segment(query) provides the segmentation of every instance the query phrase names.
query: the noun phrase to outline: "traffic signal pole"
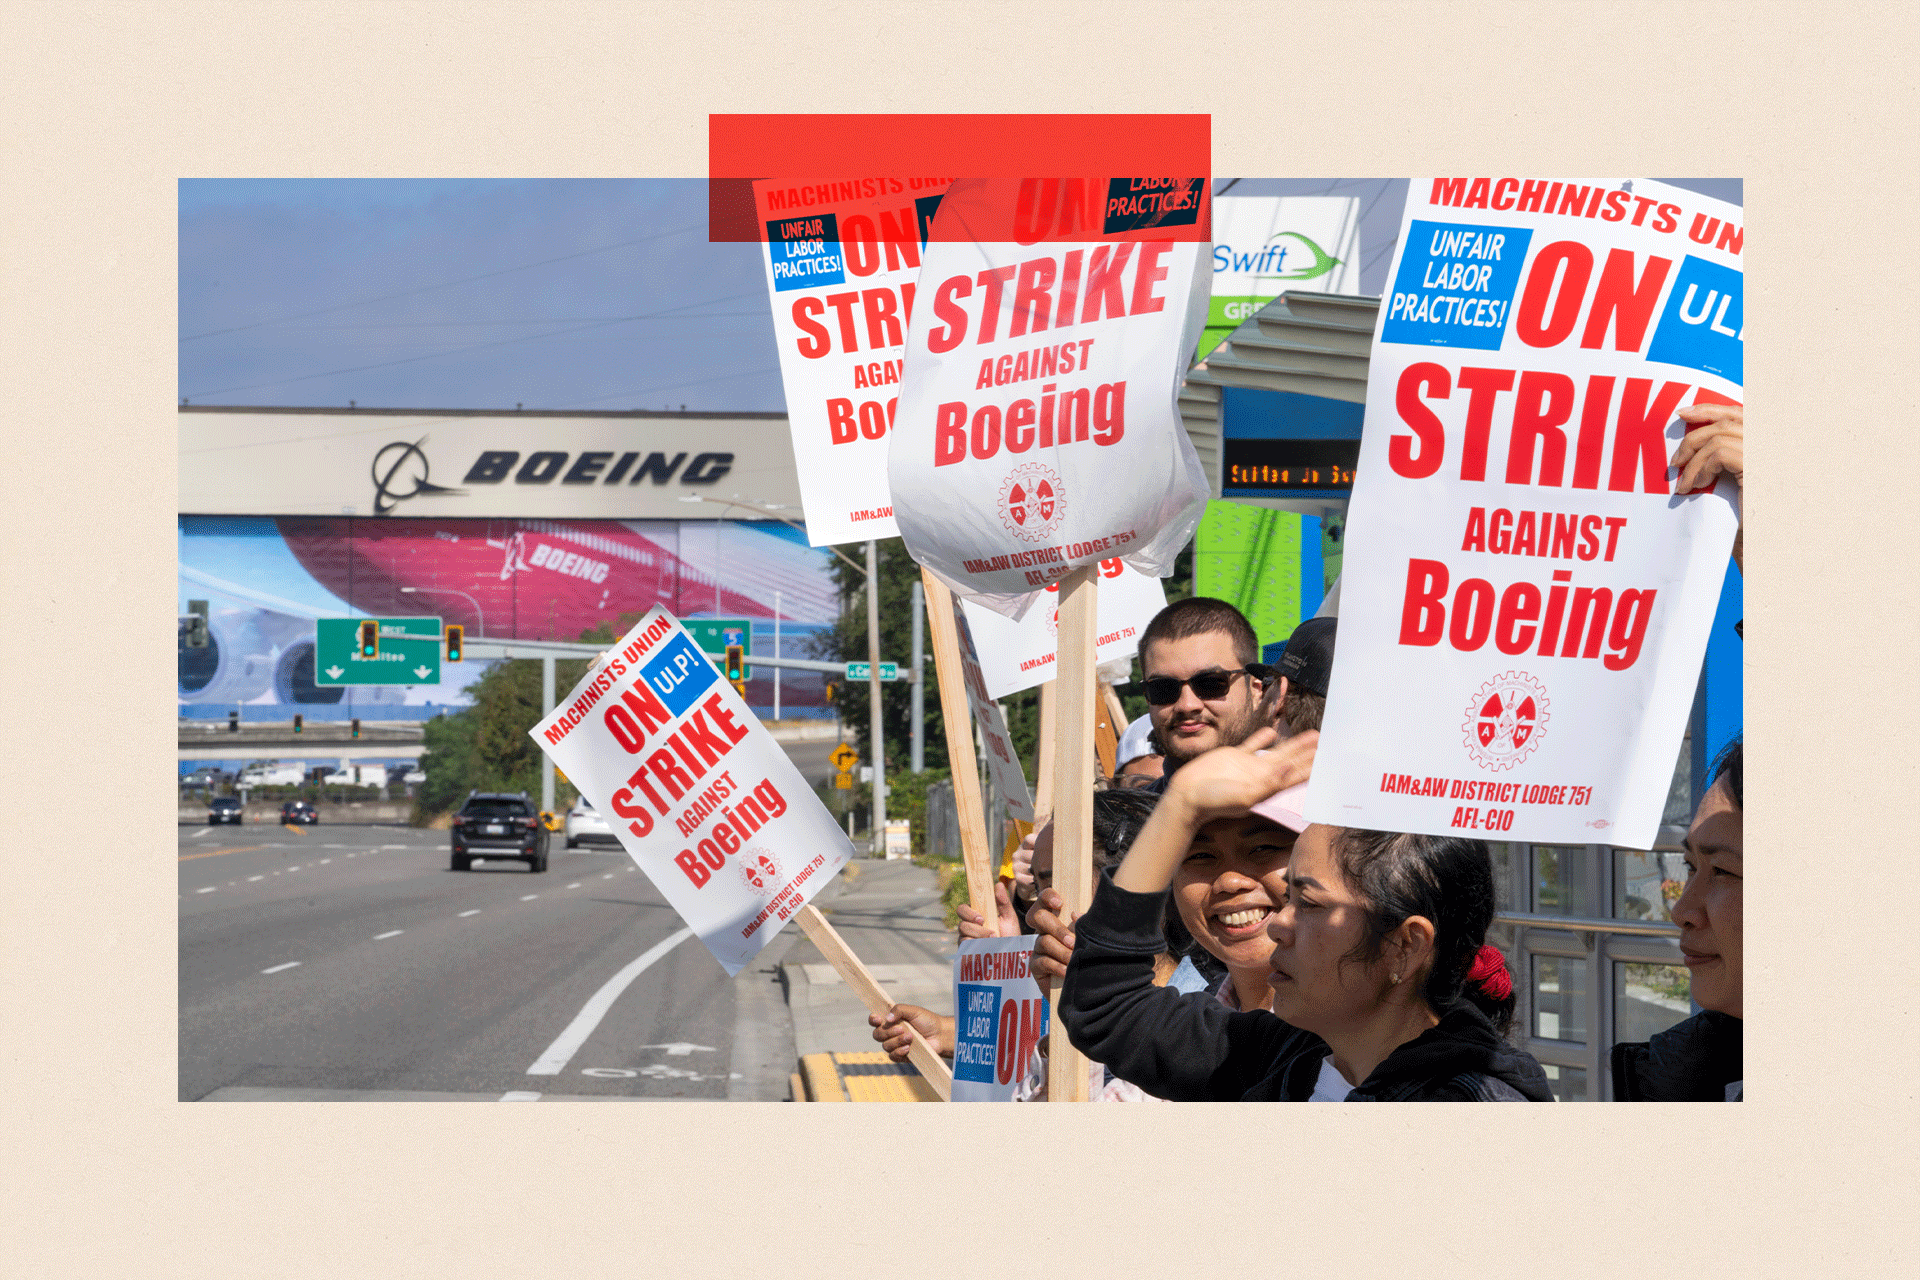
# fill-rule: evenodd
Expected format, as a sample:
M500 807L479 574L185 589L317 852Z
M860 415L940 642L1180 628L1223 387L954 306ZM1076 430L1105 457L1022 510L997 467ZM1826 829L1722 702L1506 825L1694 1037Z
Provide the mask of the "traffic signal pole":
M880 661L877 550L877 543L870 539L866 544L867 610L869 653L870 727L872 783L870 854L876 857L884 853L886 815L884 767L881 665Z
M542 722L550 715L555 705L555 658L551 655L541 656L541 696ZM541 751L541 812L553 812L555 783L554 768L551 756Z

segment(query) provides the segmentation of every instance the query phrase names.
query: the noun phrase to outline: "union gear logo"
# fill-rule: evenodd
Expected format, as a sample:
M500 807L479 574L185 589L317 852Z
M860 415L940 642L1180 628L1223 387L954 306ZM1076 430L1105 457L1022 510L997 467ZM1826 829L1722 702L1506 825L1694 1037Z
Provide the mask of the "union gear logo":
M1035 462L1019 466L1008 475L1001 489L999 507L1003 523L1009 531L1024 541L1035 543L1044 541L1059 524L1065 513L1066 503L1059 476L1047 465Z
M738 856L738 864L741 875L748 887L757 892L767 894L771 892L780 875L780 864L771 852L760 848L751 848L742 851Z
M1467 752L1481 767L1504 770L1515 766L1535 750L1549 720L1549 701L1544 686L1527 673L1509 671L1481 686L1468 706L1463 727Z

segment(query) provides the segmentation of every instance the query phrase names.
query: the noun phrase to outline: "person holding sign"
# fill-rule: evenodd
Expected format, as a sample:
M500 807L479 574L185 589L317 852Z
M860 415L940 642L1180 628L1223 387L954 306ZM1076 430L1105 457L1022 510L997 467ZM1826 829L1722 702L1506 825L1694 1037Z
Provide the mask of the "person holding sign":
M1670 915L1681 930L1680 947L1690 973L1690 995L1703 1011L1645 1042L1616 1044L1612 1051L1612 1077L1615 1101L1740 1101L1743 1096L1743 927L1743 746L1737 741L1722 760L1685 838L1687 882Z
M1511 981L1497 952L1483 944L1494 910L1493 868L1484 842L1310 825L1295 844L1287 869L1288 901L1271 919L1273 1011L1231 1012L1216 1003L1164 995L1152 987L1146 958L1155 948L1164 893L1202 825L1244 815L1308 774L1319 735L1301 734L1268 752L1274 733L1265 729L1239 746L1206 753L1177 773L1154 815L1113 877L1100 883L1084 918L1058 1004L1074 1045L1157 1095L1175 1100L1550 1101L1540 1064L1502 1038L1513 1007Z

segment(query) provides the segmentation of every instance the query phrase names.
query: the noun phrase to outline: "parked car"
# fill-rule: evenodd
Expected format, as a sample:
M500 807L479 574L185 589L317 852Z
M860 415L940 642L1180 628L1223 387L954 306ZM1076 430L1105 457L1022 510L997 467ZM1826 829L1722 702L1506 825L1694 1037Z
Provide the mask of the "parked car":
M317 808L311 803L303 800L293 800L283 804L281 808L281 820L283 824L297 824L312 825L317 824L318 818Z
M209 806L208 821L209 825L225 823L236 825L242 825L242 805L239 799L232 797L217 797L210 801Z
M567 849L572 849L585 842L618 844L617 838L606 821L585 798L581 796L566 816L564 830Z
M451 830L452 853L451 868L455 871L467 871L476 857L526 860L532 873L546 872L550 837L526 793L483 793L474 791L454 817Z

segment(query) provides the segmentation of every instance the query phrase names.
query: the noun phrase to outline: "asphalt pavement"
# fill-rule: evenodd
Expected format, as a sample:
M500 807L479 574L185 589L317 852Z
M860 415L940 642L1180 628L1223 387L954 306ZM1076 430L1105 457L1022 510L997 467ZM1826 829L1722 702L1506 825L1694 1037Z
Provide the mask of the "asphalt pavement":
M640 1099L723 1098L742 1083L731 1066L736 987L624 853L614 848L567 851L556 837L546 874L532 874L520 863L484 860L465 873L450 870L448 833L395 827L182 826L179 831L179 1096L182 1100L323 1097L453 1096L492 1100L575 1097ZM782 1099L788 1064L758 1094Z

